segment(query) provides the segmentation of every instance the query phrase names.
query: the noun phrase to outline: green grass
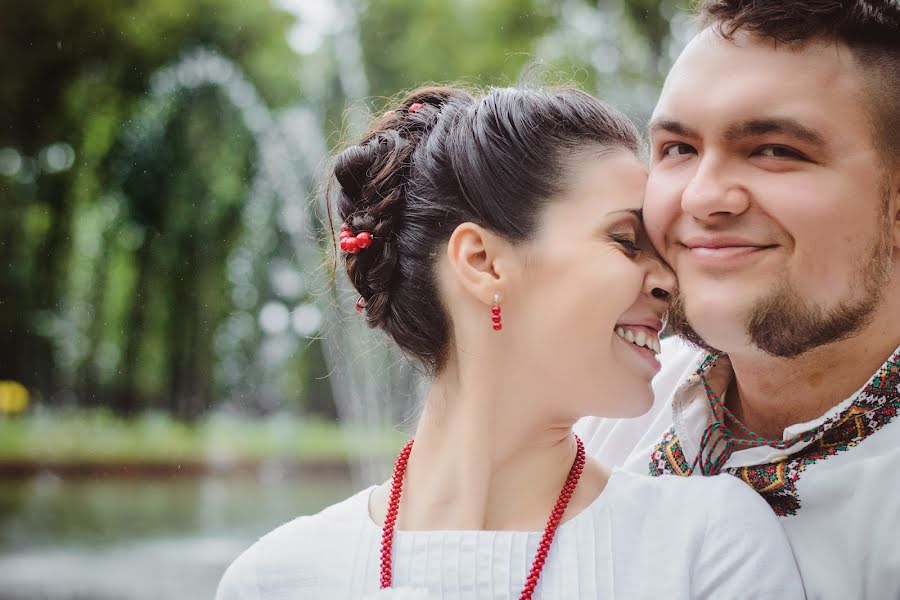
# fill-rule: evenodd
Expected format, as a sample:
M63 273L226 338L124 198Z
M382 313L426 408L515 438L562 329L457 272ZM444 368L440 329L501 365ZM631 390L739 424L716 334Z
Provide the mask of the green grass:
M257 419L219 415L191 425L175 421L162 414L149 414L130 420L121 419L101 410L36 412L13 418L0 418L0 461L83 463L160 463L205 462L223 464L245 461L278 460L292 461L343 460L363 456L395 454L404 443L400 433L393 431L345 430L336 423L319 420L302 420L285 416Z

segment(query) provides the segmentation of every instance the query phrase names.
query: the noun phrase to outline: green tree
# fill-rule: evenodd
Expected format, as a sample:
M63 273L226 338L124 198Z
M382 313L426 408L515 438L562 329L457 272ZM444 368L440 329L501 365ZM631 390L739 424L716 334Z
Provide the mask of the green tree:
M222 257L228 244L227 228L234 227L234 205L250 176L249 143L239 121L228 117L228 110L209 98L182 114L163 145L135 158L134 169L158 176L142 187L132 173L128 193L112 203L116 227L95 232L100 248L94 261L86 260L72 243L91 234L85 223L103 223L103 201L113 177L110 158L129 119L146 96L152 73L192 47L212 47L241 64L271 107L286 106L299 98L298 58L285 39L295 19L267 3L232 0L161 0L124 3L107 0L89 0L76 5L15 0L4 4L0 28L0 63L5 79L0 89L0 148L11 148L25 159L16 177L0 179L0 366L0 378L14 377L51 395L57 388L74 386L86 400L100 393L89 369L78 367L112 335L121 335L127 358L122 377L131 378L133 365L147 363L142 342L130 341L143 332L142 313L147 307L142 285L170 288L169 301L221 297ZM55 325L63 299L73 294L72 285L91 290L88 301L75 307L78 318L95 323L87 337L72 336ZM75 161L69 170L42 173L37 158L44 148L60 141L74 149ZM159 353L170 355L170 377L180 381L181 357L196 358L195 347L211 345L208 336ZM153 249L153 239L164 231L178 241L172 246ZM137 232L144 240L124 256L121 241ZM168 287L158 279L167 275L175 281L193 280L197 288ZM104 324L103 317L115 316L117 302L131 307L117 312L120 320ZM121 390L121 397L137 396L130 380ZM185 313L172 311L177 316L168 322L178 338L177 318ZM119 401L122 408L137 408L136 400ZM176 217L183 228L177 231L167 229ZM153 157L174 147L183 152ZM72 346L62 357L53 348ZM152 269L157 281L147 279L146 270ZM217 282L203 287L204 280Z

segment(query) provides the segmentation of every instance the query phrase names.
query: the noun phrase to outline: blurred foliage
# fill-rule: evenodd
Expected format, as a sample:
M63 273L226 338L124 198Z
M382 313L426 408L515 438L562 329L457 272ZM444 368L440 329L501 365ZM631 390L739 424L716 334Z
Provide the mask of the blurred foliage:
M307 311L309 334L273 335L262 326L267 318L276 329L322 299L293 280L292 268L308 274L329 249L300 252L283 226L283 206L276 206L260 218L247 215L248 205L272 192L255 188L265 152L260 132L248 125L248 113L263 111L282 128L302 105L320 120L316 128L300 125L285 164L291 170L305 151L298 143L316 141L321 155L304 160L321 163L343 138L359 133L361 120L347 119L358 106L381 109L385 98L430 81L509 86L539 70L543 79L573 80L641 119L647 116L676 44L685 13L671 0L331 0L331 20L315 49L297 53L288 42L303 18L268 2L231 0L88 0L75 4L8 0L0 9L0 242L0 378L21 382L32 392L33 404L112 408L123 415L158 409L188 421L229 400L262 413L285 405L300 413L334 417L323 350L315 337L315 313ZM219 85L184 86L165 97L154 95L155 77L199 48L232 62L241 75ZM294 292L278 292L268 271L235 285L247 261L270 267ZM304 174L305 198L282 199L303 207L316 196L316 181ZM256 107L247 90L257 93L262 107Z
M136 418L124 420L103 409L50 411L40 412L22 417L0 419L0 457L6 462L69 464L106 464L127 465L133 463L190 464L209 463L225 468L247 462L254 463L263 459L297 463L308 461L347 461L363 456L394 456L403 443L403 438L399 432L343 429L335 422L312 418L300 420L282 415L248 422L235 416L221 415L196 424L188 424L174 420L160 412L146 412Z
M0 371L44 392L44 398L88 404L110 404L125 412L159 404L184 417L197 416L213 400L212 336L226 311L223 262L238 231L238 214L253 170L254 143L232 108L212 90L201 89L183 94L158 143L126 153L122 137L148 93L151 74L194 47L211 47L236 60L271 107L289 105L299 99L298 58L286 41L294 17L265 3L216 0L133 2L90 1L73 5L15 1L4 4L0 30L0 64L5 75L0 91L0 147L12 147L24 156L25 165L14 178L0 180L0 261L8 270L0 280L0 325L5 336L0 349ZM77 160L70 170L41 173L37 157L43 148L60 141L72 147Z
M412 86L427 82L454 82L458 80L473 84L514 84L524 65L534 60L535 42L552 28L556 20L554 3L538 0L494 0L490 2L431 0L412 2L405 0L383 0L369 4L360 21L361 41L367 55L379 54L378 49L390 48L390 52L381 52L380 59L367 65L372 95L390 97Z

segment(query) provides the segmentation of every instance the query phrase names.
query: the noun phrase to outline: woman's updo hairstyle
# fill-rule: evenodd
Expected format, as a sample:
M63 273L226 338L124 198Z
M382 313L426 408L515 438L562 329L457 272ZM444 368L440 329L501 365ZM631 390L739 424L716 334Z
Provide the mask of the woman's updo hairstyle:
M367 304L365 314L369 324L382 329L433 375L444 366L450 350L451 324L439 294L434 268L440 250L460 223L473 222L515 242L528 241L534 235L542 208L557 194L564 192L564 176L586 159L621 150L640 152L640 137L632 123L619 112L577 89L542 90L510 88L492 89L480 98L450 87L424 87L410 93L399 106L378 118L359 143L348 147L334 159L334 176L340 188L335 200L339 220L349 226L353 234L367 230L373 237L371 246L354 254L343 253L348 277Z

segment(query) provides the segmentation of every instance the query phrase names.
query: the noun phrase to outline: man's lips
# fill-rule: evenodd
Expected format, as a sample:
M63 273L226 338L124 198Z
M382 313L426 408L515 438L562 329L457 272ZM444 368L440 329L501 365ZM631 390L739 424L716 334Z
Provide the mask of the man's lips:
M762 249L773 247L775 245L758 243L748 239L734 236L696 236L685 239L679 243L691 250L721 250L733 248L739 248Z
M692 257L705 263L719 264L750 256L764 250L770 249L777 246L770 244L763 244L744 238L732 236L698 236L685 239L678 244L688 250Z
M751 246L729 246L725 247L712 248L708 247L698 247L688 248L693 256L703 258L720 259L735 258L752 254L766 248Z

